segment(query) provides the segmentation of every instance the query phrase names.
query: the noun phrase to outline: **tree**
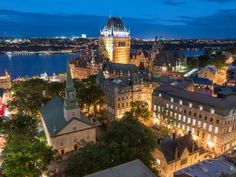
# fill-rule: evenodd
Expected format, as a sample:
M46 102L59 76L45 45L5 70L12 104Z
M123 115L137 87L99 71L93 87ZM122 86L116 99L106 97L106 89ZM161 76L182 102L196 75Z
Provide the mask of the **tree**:
M4 158L3 165L2 164L3 170L3 174L10 177L19 177L24 176L33 177L40 176L41 173L46 170L51 160L54 158L55 152L43 142L41 142L37 136L37 120L27 115L18 115L9 121L1 121L1 127L3 127L1 133L4 134L7 141L2 154Z
M111 126L108 130L105 138L105 142L109 145L112 150L111 149L113 159L115 163L116 164L113 165L122 163L133 160L138 158L139 159L145 164L149 167L151 167L153 161L151 153L155 148L156 146L156 138L151 129L150 129L141 123L136 119L135 119L131 117L130 118L122 119L118 121L114 121L111 125Z
M38 139L34 138L29 138L23 134L15 133L11 134L11 138L9 139L8 140L6 146L2 152L4 159L2 166L3 168L3 174L7 176L8 177L23 177L21 176L35 177L40 176L47 168L49 164L53 157L54 153L46 144L40 142Z
M134 115L133 116L139 119L143 119L144 121L149 119L150 117L150 113L148 109L148 103L147 103L143 101L134 101L136 102L132 102L131 104L131 108L130 112Z
M73 155L69 160L67 171L67 175L74 177L75 176L82 176L121 164L127 162L137 159L139 159L146 165L155 172L156 172L153 168L154 159L152 157L151 153L155 148L157 144L155 135L153 134L152 130L147 127L141 123L130 114L131 117L123 118L124 119L114 121L108 129L107 133L103 141L95 144L93 143L88 143L83 146L80 151Z
M80 150L80 151L70 157L66 172L68 176L75 177L81 177L88 174L105 169L106 168L110 167L110 161L111 163L110 154L108 150L104 144L100 143L94 144L96 143L85 143Z

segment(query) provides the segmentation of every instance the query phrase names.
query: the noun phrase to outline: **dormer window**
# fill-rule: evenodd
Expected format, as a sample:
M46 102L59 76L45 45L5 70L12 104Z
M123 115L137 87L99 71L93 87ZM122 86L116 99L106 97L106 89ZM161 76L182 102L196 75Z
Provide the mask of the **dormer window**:
M161 95L163 94L159 93L159 97L163 96Z
M213 109L211 109L211 114L214 114L215 112L215 110Z
M179 103L181 106L183 102L182 101L181 99L179 102Z
M192 103L189 103L189 107L192 108Z
M199 106L199 110L202 111L203 110L203 106Z

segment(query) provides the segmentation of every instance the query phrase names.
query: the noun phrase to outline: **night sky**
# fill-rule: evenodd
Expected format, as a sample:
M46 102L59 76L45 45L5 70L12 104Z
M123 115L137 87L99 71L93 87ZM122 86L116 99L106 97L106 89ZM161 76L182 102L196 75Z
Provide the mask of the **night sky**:
M0 0L0 37L28 37L51 36L77 36L84 32L90 36L98 36L100 28L103 27L109 15L121 17L127 28L130 28L132 37L148 38L152 38L156 35L166 38L192 38L213 39L236 38L236 0L116 0L38 0Z

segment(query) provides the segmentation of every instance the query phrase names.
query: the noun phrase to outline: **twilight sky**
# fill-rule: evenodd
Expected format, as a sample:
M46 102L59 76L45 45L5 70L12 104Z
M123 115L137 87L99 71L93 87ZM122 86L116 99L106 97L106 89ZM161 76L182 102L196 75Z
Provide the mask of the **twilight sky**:
M91 36L98 36L99 29L103 27L109 15L122 17L127 28L130 28L132 37L152 38L156 35L168 38L236 38L236 0L115 0L28 0L0 0L0 37L15 36L19 37L24 36L76 36L85 33Z

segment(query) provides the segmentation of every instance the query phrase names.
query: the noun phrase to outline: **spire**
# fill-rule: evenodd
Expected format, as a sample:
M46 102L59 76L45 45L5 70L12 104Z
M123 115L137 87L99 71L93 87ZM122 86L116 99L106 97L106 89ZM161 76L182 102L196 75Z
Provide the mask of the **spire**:
M69 62L67 65L66 81L65 96L64 101L64 105L65 109L69 110L70 109L74 109L78 107L78 101L76 97L76 90L74 86L74 83L71 76L69 65Z
M66 79L66 88L74 88L74 83L72 79L70 70L69 61L67 65Z

